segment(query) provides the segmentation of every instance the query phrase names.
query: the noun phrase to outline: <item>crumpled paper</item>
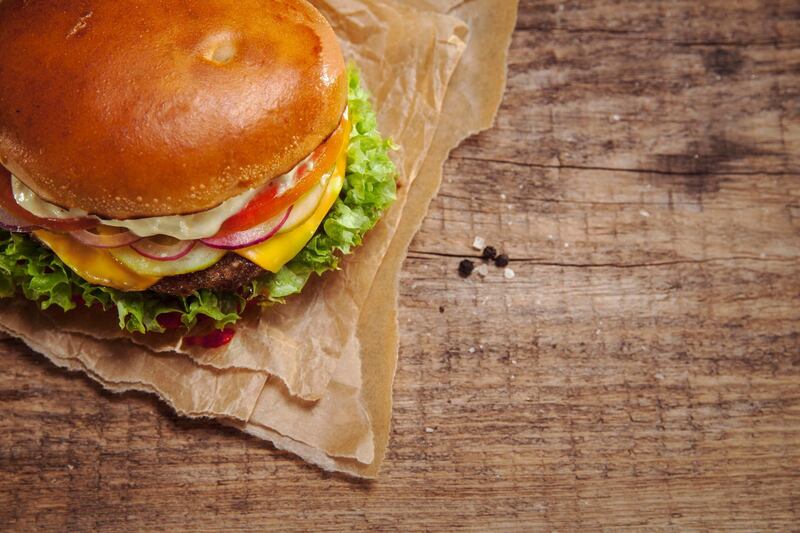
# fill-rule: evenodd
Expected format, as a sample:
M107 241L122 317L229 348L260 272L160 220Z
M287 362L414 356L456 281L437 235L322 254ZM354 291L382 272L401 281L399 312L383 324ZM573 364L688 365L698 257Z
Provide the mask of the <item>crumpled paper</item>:
M397 202L354 254L344 259L341 270L312 280L302 294L281 305L247 315L232 343L219 350L198 350L182 346L178 335L130 335L119 331L113 317L93 315L91 310L69 313L43 312L24 300L0 300L0 330L19 338L59 366L82 371L112 391L137 390L156 394L185 416L214 418L268 441L321 467L363 477L375 477L386 451L391 411L391 386L397 361L397 276L409 243L439 186L442 166L450 150L467 136L491 125L505 85L505 56L516 16L517 0L410 0L403 2L368 0L321 0L313 2L331 22L341 41L346 57L358 65L378 111L380 129L400 146L394 157L401 174Z

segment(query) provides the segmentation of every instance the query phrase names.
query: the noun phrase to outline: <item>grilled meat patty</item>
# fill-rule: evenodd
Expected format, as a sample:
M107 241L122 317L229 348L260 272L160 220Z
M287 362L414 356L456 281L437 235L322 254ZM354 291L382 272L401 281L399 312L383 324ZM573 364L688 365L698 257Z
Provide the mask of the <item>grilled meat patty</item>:
M217 291L236 291L267 271L248 260L236 254L229 253L213 266L201 271L163 278L149 289L159 293L180 296L187 296L199 289L209 289Z

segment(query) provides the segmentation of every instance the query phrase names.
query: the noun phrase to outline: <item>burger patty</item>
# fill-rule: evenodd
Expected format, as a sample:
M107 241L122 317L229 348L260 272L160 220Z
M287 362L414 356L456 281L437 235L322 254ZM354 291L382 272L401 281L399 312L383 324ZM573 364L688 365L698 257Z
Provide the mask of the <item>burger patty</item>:
M204 270L187 274L165 277L149 289L162 294L181 296L187 296L199 289L209 289L219 291L236 291L267 271L248 260L230 252L214 265Z

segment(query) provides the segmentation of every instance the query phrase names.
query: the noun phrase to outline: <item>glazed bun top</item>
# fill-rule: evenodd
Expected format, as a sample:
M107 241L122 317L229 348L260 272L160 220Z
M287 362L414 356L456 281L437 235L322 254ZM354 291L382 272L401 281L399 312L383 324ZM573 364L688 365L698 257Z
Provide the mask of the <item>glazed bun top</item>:
M337 127L347 103L347 79L341 49L331 27L320 13L305 0L1 0L0 11L0 162L41 197L62 207L79 208L104 217L120 219L192 213L208 209L290 170L325 140Z

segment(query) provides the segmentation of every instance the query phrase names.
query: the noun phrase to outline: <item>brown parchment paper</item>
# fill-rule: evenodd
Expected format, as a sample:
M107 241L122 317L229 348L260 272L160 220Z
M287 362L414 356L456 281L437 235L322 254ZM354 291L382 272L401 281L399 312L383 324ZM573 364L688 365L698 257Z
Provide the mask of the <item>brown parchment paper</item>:
M404 176L398 202L360 250L345 262L342 271L314 282L303 295L288 304L248 318L248 327L227 350L184 354L174 338L153 343L152 338L121 339L113 323L86 328L76 315L43 314L24 301L8 301L0 303L0 329L18 337L59 365L86 373L112 391L139 390L158 394L183 415L213 417L265 439L324 468L373 478L385 454L391 409L391 385L397 358L396 279L408 242L421 221L440 180L442 164L449 150L468 134L490 126L504 87L505 54L516 14L516 1L488 0L462 2L423 0L401 4L366 0L329 0L318 3L341 37L347 54L358 62L375 97L382 129L402 145L397 159Z

